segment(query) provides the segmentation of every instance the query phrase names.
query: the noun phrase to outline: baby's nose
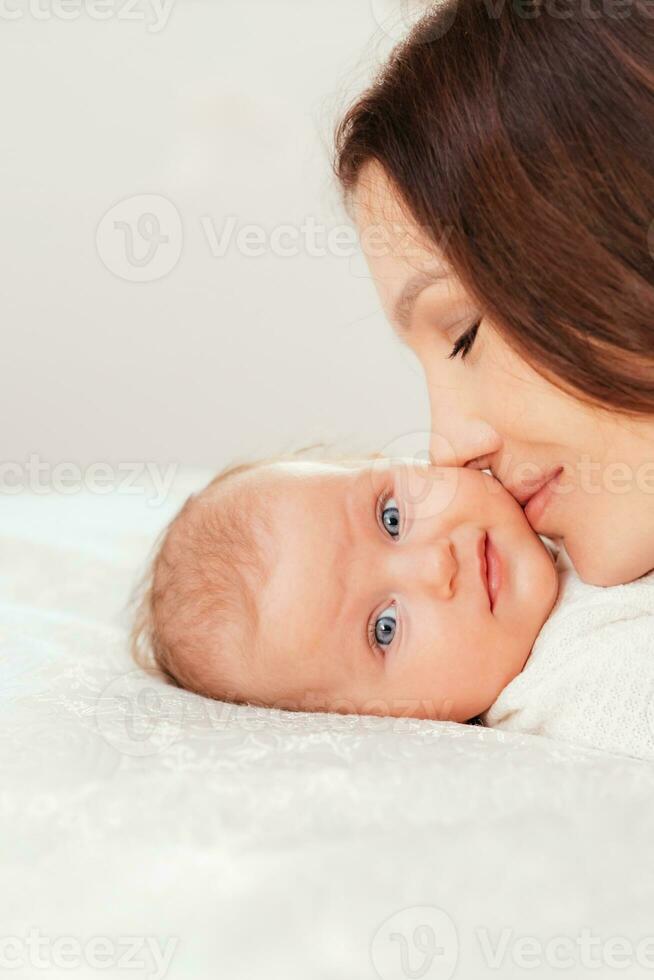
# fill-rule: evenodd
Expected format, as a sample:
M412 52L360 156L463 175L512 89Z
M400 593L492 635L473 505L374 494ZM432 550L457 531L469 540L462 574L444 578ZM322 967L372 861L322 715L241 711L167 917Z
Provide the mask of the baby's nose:
M434 574L436 587L439 594L446 599L454 595L455 578L458 566L456 560L453 545L449 539L443 539L438 541L435 551L435 569Z
M416 587L440 598L449 598L454 595L456 574L458 567L453 546L449 539L445 538L426 543L415 549L407 552L407 563L410 568L409 577Z

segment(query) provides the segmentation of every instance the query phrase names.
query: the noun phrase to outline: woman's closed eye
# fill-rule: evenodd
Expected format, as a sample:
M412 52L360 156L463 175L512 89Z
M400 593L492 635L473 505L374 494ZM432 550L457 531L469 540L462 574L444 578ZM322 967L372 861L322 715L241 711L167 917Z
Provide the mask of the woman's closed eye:
M455 359L460 353L463 361L471 349L477 336L481 321L478 321L458 338L454 345L450 354L448 355L448 359Z

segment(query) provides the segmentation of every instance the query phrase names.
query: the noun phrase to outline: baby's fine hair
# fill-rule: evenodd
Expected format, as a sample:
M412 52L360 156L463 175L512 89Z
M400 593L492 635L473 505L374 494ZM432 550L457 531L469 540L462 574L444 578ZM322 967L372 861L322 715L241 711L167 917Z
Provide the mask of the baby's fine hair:
M226 467L202 490L191 495L155 541L146 572L132 599L133 626L131 636L132 658L146 670L158 670L176 686L234 703L254 703L243 690L243 681L255 667L259 633L259 617L256 595L268 575L270 556L265 546L270 537L266 493L238 478L278 462L317 458L336 462L354 458L324 443L316 443L290 452ZM366 454L369 459L381 457L379 453Z
M191 495L156 540L147 571L132 601L135 611L131 640L132 656L141 667L160 670L173 684L197 692L240 704L245 700L241 690L243 676L252 661L257 632L258 614L254 591L266 575L267 565L263 546L267 529L266 512L257 495L239 477L273 460L231 465L219 473L204 489Z

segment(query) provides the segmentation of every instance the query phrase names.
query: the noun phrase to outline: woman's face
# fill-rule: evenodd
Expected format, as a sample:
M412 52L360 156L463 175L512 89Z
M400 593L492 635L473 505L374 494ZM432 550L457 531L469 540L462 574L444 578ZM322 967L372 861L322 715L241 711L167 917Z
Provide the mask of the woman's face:
M560 391L536 372L504 342L490 320L484 316L475 335L472 330L482 315L440 254L400 206L381 167L373 162L363 169L355 197L355 217L366 257L387 316L399 335L420 360L428 384L432 421L431 455L435 464L488 468L525 508L525 513L535 532L562 540L581 578L596 585L613 585L632 580L654 568L654 421L634 421L616 413L600 411Z

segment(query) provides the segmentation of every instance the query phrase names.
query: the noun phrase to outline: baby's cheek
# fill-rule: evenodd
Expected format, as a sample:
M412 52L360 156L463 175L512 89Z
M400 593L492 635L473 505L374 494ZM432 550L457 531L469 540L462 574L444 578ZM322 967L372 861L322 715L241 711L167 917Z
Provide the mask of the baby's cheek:
M493 686L501 679L511 674L511 679L521 668L531 648L531 637L526 637L523 629L514 627L508 630L492 617L487 621L486 617L480 617L476 622L472 617L466 626L465 635L461 637L456 655L459 663L482 684L487 683Z

